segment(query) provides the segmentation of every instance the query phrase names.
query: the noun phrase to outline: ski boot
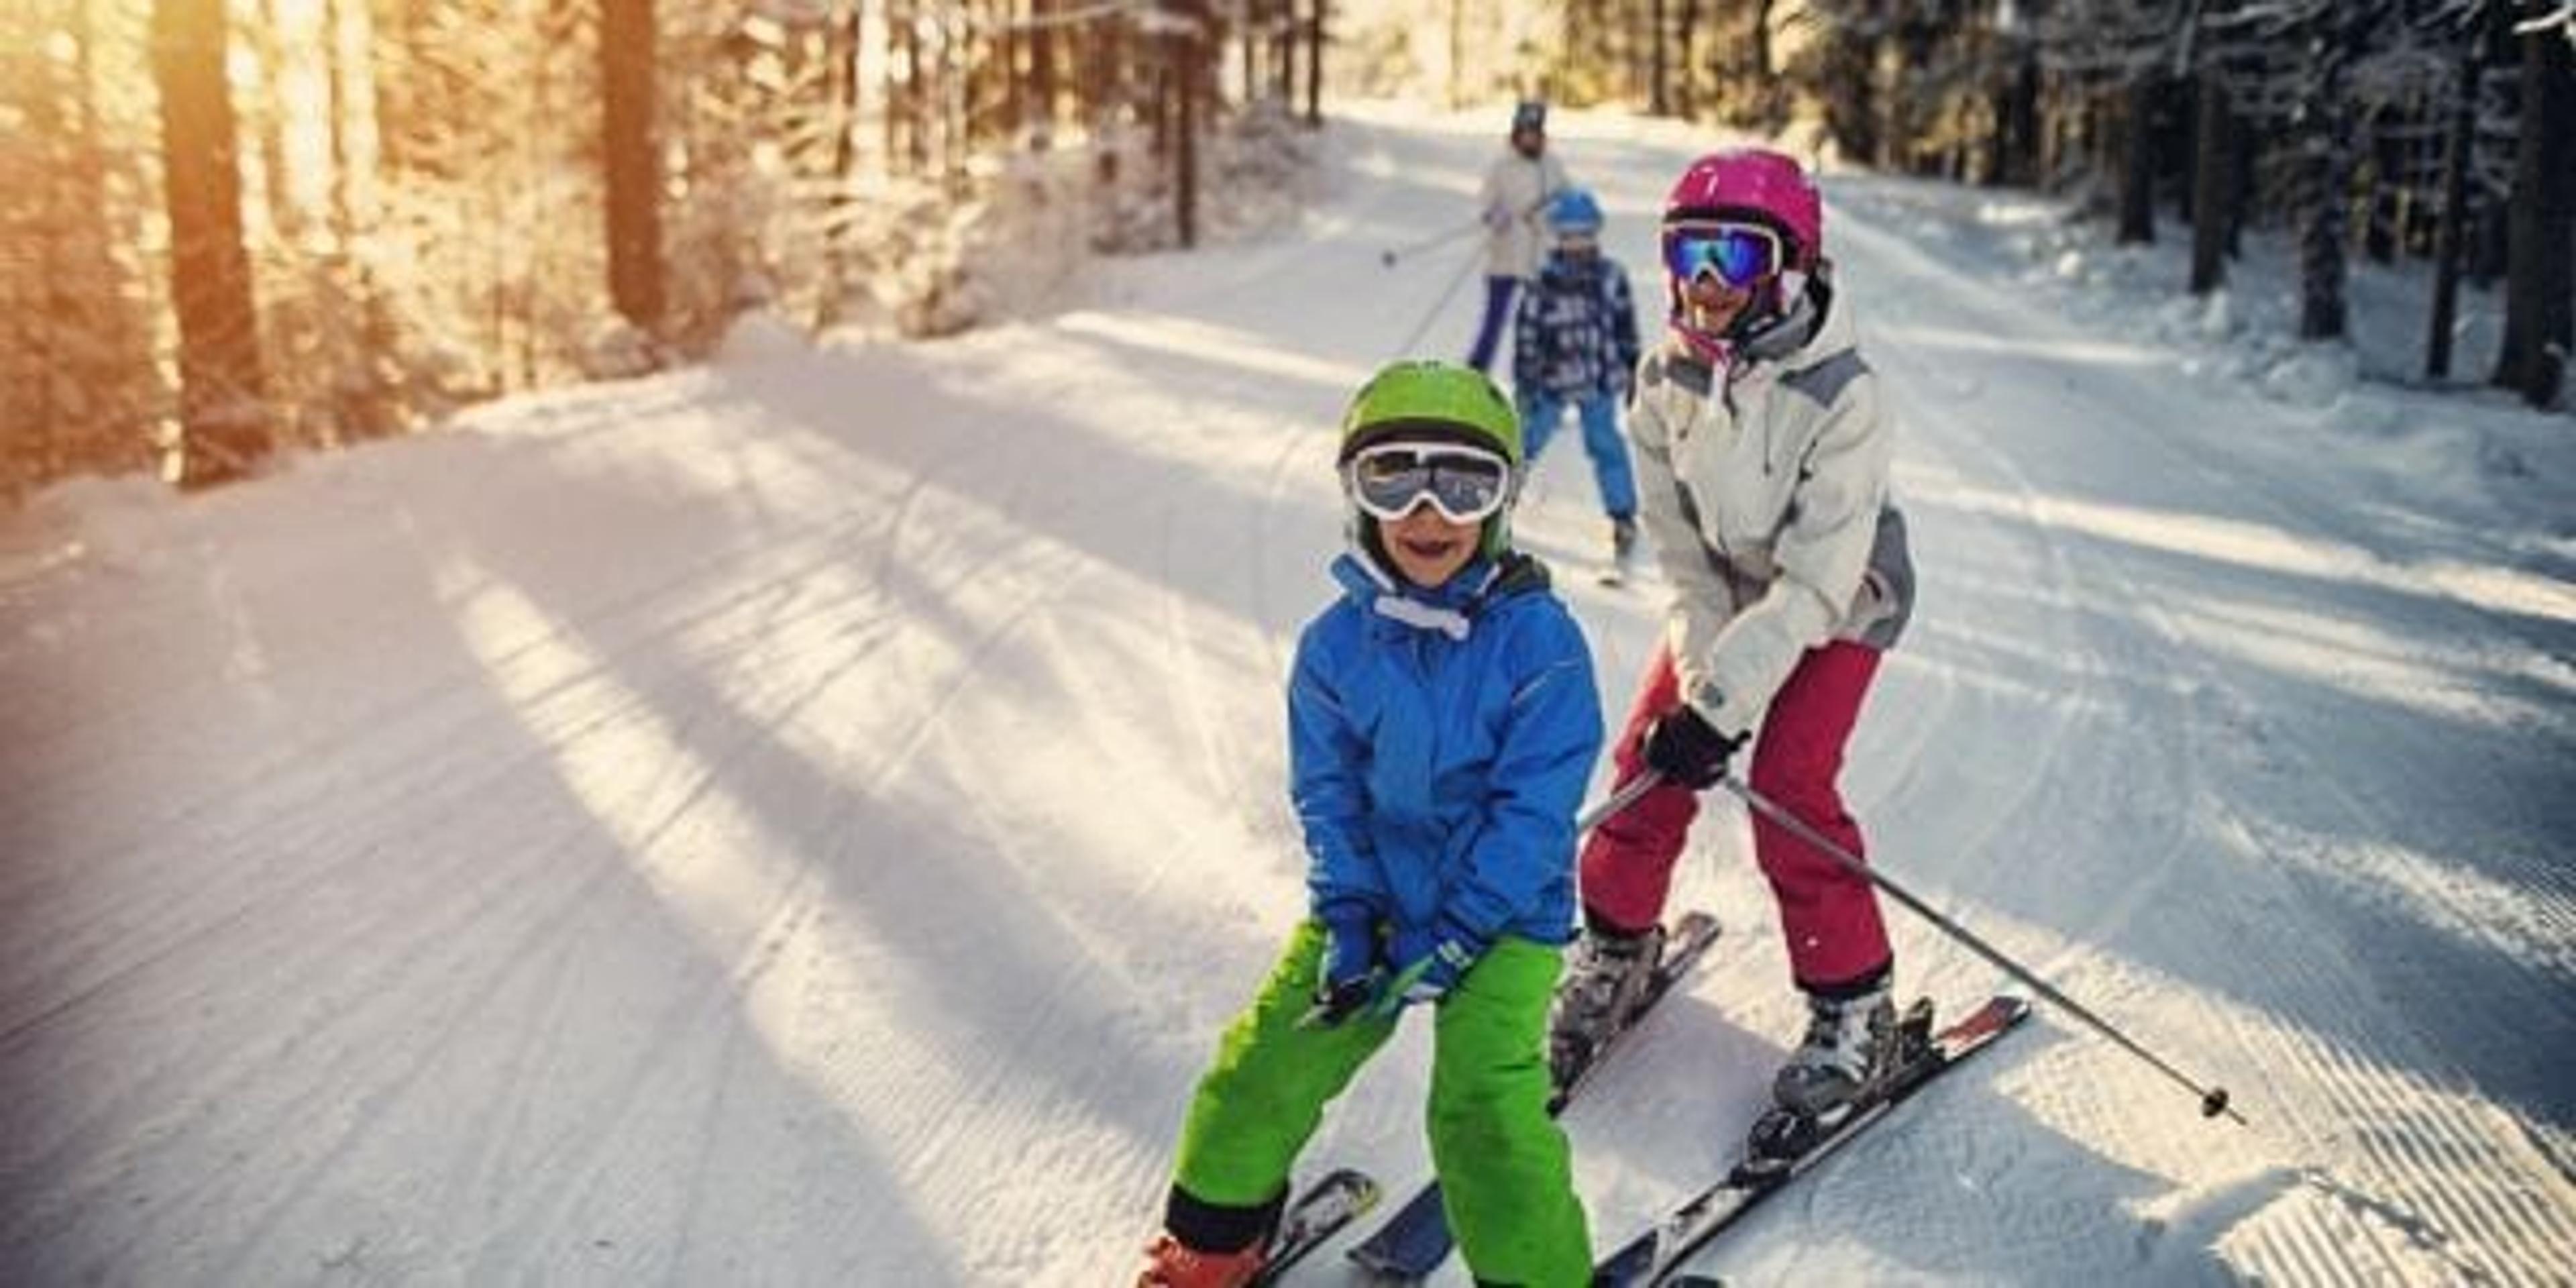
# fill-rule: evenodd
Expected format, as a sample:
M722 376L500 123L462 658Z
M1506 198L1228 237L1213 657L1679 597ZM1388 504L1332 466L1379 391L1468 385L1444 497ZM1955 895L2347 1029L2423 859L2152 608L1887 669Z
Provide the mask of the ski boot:
M1147 1261L1135 1282L1135 1288L1241 1288L1255 1280L1266 1260L1266 1247L1262 1242L1232 1253L1205 1252L1185 1246L1169 1233L1160 1234L1146 1250Z
M1833 1120L1870 1094L1895 1066L1899 1052L1896 1016L1884 978L1866 991L1845 998L1809 993L1810 1022L1802 1043L1775 1077L1772 1096L1779 1107L1810 1118Z
M1615 586L1624 584L1633 570L1639 527L1632 516L1612 516L1611 559L1601 572L1600 579L1604 584Z
M1554 995L1550 1017L1550 1064L1555 1086L1567 1089L1588 1065L1597 1049L1631 1019L1660 961L1664 932L1660 924L1635 933L1619 933L1597 923L1587 926L1570 953L1567 974Z

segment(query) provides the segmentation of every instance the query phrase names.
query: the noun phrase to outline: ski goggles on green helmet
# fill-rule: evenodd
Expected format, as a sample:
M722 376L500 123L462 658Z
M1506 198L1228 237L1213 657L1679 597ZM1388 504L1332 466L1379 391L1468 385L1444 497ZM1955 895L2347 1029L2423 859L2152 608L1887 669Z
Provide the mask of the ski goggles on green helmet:
M1462 445L1397 443L1365 447L1341 468L1346 490L1362 512L1386 522L1401 519L1427 500L1441 516L1457 524L1477 523L1499 512L1511 497L1511 469L1505 458L1484 449Z
M1742 289L1777 275L1785 264L1784 243L1776 231L1759 223L1715 220L1669 224L1663 231L1663 251L1666 268L1677 282L1689 283L1705 273L1713 274L1729 288Z

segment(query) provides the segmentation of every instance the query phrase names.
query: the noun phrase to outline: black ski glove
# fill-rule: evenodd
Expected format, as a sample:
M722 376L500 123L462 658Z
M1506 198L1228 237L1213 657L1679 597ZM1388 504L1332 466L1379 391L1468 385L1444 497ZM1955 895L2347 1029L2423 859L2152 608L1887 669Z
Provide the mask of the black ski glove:
M1722 734L1686 702L1656 718L1643 736L1641 750L1644 763L1667 780L1700 791L1715 785L1725 776L1729 762L1744 739Z

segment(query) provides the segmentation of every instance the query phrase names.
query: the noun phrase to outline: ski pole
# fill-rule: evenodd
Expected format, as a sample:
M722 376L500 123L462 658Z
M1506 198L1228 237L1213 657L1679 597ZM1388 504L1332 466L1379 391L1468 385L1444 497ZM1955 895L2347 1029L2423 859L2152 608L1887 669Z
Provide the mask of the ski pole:
M1611 817L1620 812L1662 782L1662 776L1658 771L1647 769L1617 787L1610 796L1579 817L1576 823L1577 836L1587 834Z
M1461 265L1459 271L1432 306L1420 319L1396 351L1399 356L1410 354L1459 289L1468 278L1477 261L1475 256L1471 255Z
M1481 214L1461 225L1402 246L1383 250L1380 255L1382 266L1391 268L1401 259L1411 257L1423 251L1440 247L1487 227L1486 217ZM1560 189L1542 193L1538 201L1518 212L1518 218L1525 220L1537 214L1553 201Z
M1750 808L1797 837L1849 872L1870 882L1959 942L2030 987L2060 1009L2073 1016L2199 1097L2202 1115L2209 1119L2223 1114L2246 1126L2246 1119L2230 1107L2228 1092L2222 1087L2202 1086L1999 950L1929 906L1892 879L1880 874L1804 821L1730 774L1720 779L1720 784L1745 801Z
M1483 218L1478 216L1457 227L1396 247L1383 250L1380 256L1382 267L1393 268L1400 259L1410 258L1424 251L1438 248L1471 234L1485 225Z

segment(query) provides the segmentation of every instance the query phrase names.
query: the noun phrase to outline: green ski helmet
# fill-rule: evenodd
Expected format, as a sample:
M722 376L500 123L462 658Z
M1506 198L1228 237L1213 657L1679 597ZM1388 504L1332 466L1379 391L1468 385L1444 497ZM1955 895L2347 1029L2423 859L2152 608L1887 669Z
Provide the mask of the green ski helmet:
M1343 416L1337 464L1347 464L1361 449L1384 442L1449 443L1485 448L1502 456L1513 472L1515 495L1483 523L1480 553L1491 559L1510 547L1509 518L1517 499L1518 477L1524 465L1522 432L1514 407L1489 378L1470 366L1438 360L1400 360L1383 367L1357 391ZM1352 513L1353 530L1376 552L1372 529L1354 503Z

